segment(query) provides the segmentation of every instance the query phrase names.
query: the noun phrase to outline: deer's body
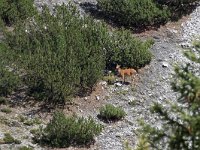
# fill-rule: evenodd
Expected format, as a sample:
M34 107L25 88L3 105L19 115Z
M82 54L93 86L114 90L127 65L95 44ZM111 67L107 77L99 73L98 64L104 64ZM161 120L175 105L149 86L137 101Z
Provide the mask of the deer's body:
M116 69L117 70L119 75L122 77L124 83L125 81L125 76L131 76L135 74L137 74L136 70L132 68L125 69L121 69L119 64L118 66L117 64Z

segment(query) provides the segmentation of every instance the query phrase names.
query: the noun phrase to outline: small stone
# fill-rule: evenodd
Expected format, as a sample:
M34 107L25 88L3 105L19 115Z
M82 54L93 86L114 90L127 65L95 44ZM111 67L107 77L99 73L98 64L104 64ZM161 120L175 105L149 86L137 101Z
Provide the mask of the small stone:
M115 136L119 138L123 136L121 133L116 133L116 135Z
M178 33L178 31L174 29L170 29L168 30L172 33L176 33L174 34Z
M118 82L113 85L120 87L122 86L122 84Z
M135 100L135 97L131 95L129 95L127 96L128 100L132 101Z
M173 55L171 54L170 53L169 58L173 58Z
M150 93L147 95L151 96L154 94Z
M100 100L100 97L96 95L96 100Z
M163 62L162 65L162 67L167 67L168 69L169 65L167 62Z
M0 139L4 138L4 134L0 132Z
M84 97L84 100L88 100L88 98L86 97Z
M160 37L158 36L153 36L154 39L160 39Z
M99 84L103 86L106 86L107 84L107 82L105 81L101 81Z

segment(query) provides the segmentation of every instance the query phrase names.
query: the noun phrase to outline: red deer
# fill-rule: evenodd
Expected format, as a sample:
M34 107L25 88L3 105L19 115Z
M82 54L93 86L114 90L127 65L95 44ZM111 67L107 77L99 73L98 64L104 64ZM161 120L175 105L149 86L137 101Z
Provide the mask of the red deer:
M125 76L131 76L138 73L137 72L134 68L133 70L133 68L123 69L120 68L120 65L117 64L116 69L121 77L122 77L123 81L124 84L125 82Z

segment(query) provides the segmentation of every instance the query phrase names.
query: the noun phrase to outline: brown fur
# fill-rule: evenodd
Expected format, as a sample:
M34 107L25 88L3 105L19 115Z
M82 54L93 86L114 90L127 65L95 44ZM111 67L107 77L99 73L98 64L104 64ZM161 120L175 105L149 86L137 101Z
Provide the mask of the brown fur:
M125 76L131 76L138 73L137 72L134 68L133 70L133 68L123 69L120 68L120 65L118 65L117 64L116 69L121 77L122 77L124 83L125 81Z

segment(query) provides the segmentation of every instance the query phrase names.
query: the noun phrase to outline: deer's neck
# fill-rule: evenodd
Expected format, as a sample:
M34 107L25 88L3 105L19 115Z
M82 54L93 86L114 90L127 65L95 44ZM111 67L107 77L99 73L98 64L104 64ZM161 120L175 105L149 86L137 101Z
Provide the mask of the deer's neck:
M118 68L118 73L121 73L122 70L120 69L122 68Z

